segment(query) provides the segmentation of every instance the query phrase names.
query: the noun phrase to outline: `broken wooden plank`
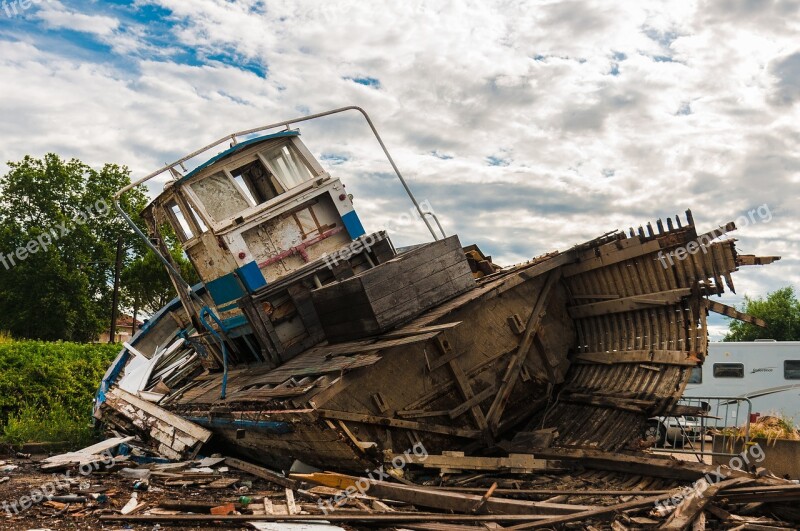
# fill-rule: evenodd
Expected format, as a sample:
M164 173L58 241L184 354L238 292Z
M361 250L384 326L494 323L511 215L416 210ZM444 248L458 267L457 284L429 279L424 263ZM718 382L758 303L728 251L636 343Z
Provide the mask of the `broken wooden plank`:
M143 411L152 417L162 421L201 442L207 442L211 436L212 432L202 427L168 411L127 392L119 388L115 387L108 392L109 395L115 396L133 406Z
M240 478L218 478L209 483L205 485L201 486L201 488L206 489L221 489L229 487L238 482Z
M737 320L749 323L762 328L767 328L767 323L763 319L749 315L749 314L742 312L731 306L707 299L705 299L704 304L708 310Z
M104 515L100 516L100 521L112 521L138 523L179 522L239 522L258 521L281 522L315 522L368 523L372 522L379 523L447 522L528 522L548 519L547 516L534 514L480 515L468 514L462 515L434 513L401 513L345 514L338 512L334 514L322 515L207 515L190 514L172 515Z
M738 254L736 258L737 265L743 266L762 265L767 265L772 263L781 259L781 256L764 256L748 255L744 255Z
M695 353L676 350L625 350L623 351L601 352L593 352L579 353L575 355L574 361L581 363L608 364L643 363L653 363L670 365L689 366L696 366L701 362Z
M430 424L358 413L320 409L315 412L322 418L341 420L371 424L389 426L442 434L476 439L482 437L482 432L478 430L470 430L444 425Z
M460 416L473 407L478 405L495 394L496 390L495 386L491 386L478 393L458 406L452 409L447 413L451 420Z
M396 339L435 332L442 332L453 328L461 324L461 321L457 321L453 322L414 328L406 327L397 329L386 333L379 336L378 340Z
M567 461L574 461L582 467L587 468L647 475L671 479L694 481L709 473L713 478L718 468L710 465L666 458L647 457L641 454L636 455L584 449L544 448L537 451L536 455L540 458ZM749 473L733 469L723 468L724 473L730 477L753 477ZM784 485L789 483L785 480L764 477L757 480L765 484L773 484Z
M233 468L238 469L282 487L295 490L300 487L296 481L286 477L281 474L265 468L236 458L226 457L225 464Z
M678 302L691 294L691 288L679 288L670 290L639 295L601 302L592 303L569 307L568 312L573 319L577 319L601 315L605 315L651 308L673 304Z
M481 502L482 496L440 490L432 488L403 485L333 473L319 473L315 474L292 474L292 479L305 480L323 485L357 489L361 487L365 493L383 499L389 499L409 503L417 506L466 513L470 513L475 506ZM494 514L520 515L525 514L567 514L590 509L591 506L548 503L490 497L485 502L485 509Z
M549 300L549 295L553 287L561 277L561 270L557 269L549 273L533 307L521 339L515 353L511 356L496 397L490 407L486 417L489 428L496 433L503 412L518 378L525 358L532 347L534 337L538 332L539 327ZM551 366L548 359L543 359L543 366L553 382ZM544 356L544 352L539 354Z
M675 509L665 523L658 528L663 531L680 531L689 527L697 516L705 507L720 491L729 487L754 480L745 476L721 481L717 483L709 483L704 480L696 483L694 488Z
M645 498L638 499L605 507L597 508L581 512L553 517L535 522L519 524L505 529L517 531L531 529L555 527L564 524L575 522L580 522L595 518L604 517L608 515L620 513L627 510L650 506L672 497L673 493L668 493Z
M560 470L558 466L543 459L539 459L530 454L512 454L507 457L474 457L456 453L446 455L436 455L418 456L410 454L391 456L402 458L409 464L421 465L426 468L432 468L454 470L490 471L516 473L532 473L536 471L553 470Z

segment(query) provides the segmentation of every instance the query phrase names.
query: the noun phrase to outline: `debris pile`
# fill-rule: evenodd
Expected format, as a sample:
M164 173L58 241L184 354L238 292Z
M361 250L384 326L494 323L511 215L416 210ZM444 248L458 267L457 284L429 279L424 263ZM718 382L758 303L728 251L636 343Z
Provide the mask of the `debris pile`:
M557 528L596 529L793 529L800 521L800 484L775 477L747 463L748 471L640 454L611 453L592 450L545 449L537 454L513 454L473 458L457 451L430 456L419 446L402 455L385 455L385 465L358 476L316 470L298 463L286 474L236 458L218 455L175 461L152 455L152 451L130 437L110 439L76 452L40 459L16 459L1 466L10 479L0 485L4 511L0 529L116 528L151 529L161 527L197 528L210 525L231 529L250 528L269 530L303 529L313 531L374 528L450 531Z

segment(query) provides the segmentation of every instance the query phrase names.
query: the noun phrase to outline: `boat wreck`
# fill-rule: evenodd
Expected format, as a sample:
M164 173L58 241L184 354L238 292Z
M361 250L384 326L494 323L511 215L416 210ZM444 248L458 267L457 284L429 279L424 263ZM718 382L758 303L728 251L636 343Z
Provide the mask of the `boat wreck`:
M386 232L366 233L344 184L325 170L304 145L296 129L252 135L350 109L362 112L388 157L388 153L366 113L357 108L346 108L230 135L142 179L135 185L168 171L174 177L143 213L151 233L142 235L168 270L179 297L152 317L108 369L98 392L94 416L117 432L140 435L169 456L194 456L205 441L265 465L287 469L295 459L327 470L362 471L422 444L429 454L489 455L499 449L531 454L545 448L614 452L644 448L643 431L648 417L676 414L692 368L702 364L707 350L707 314L712 311L759 324L757 320L709 298L734 288L732 276L741 266L763 265L779 258L738 254L734 240L723 237L735 229L733 222L705 233L697 231L691 212L626 231L614 231L564 251L549 253L512 267L498 267L475 246L445 234L432 212L424 211L389 158L434 241L398 250ZM165 226L176 234L203 283L189 287L181 277L164 242ZM229 140L232 146L189 172L181 172L183 163Z

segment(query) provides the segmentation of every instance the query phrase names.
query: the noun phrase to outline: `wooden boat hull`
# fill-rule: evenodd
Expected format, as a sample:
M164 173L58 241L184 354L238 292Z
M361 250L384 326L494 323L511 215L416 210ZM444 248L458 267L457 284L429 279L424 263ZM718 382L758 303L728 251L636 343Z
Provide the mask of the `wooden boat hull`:
M268 363L236 367L228 372L226 398L220 398L222 374L208 373L164 399L160 405L214 432L216 443L267 465L286 468L294 458L317 467L359 471L420 444L431 454L457 450L476 454L513 438L516 433L551 429L556 446L615 450L640 445L643 425L650 416L669 414L685 388L691 370L705 359L707 341L706 314L719 309L719 303L709 303L706 298L733 286L730 275L741 265L764 262L737 255L732 239L713 242L696 233L689 213L686 226L652 233L613 233L561 253L553 253L478 280L472 288L375 337L313 346L276 368ZM676 260L674 252L700 242L699 251Z

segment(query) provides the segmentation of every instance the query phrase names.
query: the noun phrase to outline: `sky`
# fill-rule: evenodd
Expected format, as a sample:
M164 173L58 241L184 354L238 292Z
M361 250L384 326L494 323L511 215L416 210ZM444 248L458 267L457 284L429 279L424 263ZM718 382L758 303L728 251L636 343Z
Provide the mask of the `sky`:
M738 293L725 295L720 302L740 305L744 296L758 297L788 284L800 288L800 205L800 0L652 1L440 1L372 2L341 0L276 2L247 0L157 0L113 1L0 0L0 171L6 172L6 162L53 152L100 168L105 162L127 165L136 179L230 133L348 105L362 106L370 115L417 198L431 205L448 234L458 233L463 244L476 243L498 263L508 265L622 229L692 210L700 232L739 218L738 247L744 254L781 255L781 261L769 266L743 268L734 278ZM300 125L302 139L332 174L344 180L368 231L391 227L394 242L400 246L430 239L423 224L407 215L412 207L364 121L355 112ZM726 324L715 318L710 331L718 339ZM150 184L154 194L164 185L162 180Z

